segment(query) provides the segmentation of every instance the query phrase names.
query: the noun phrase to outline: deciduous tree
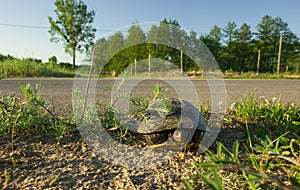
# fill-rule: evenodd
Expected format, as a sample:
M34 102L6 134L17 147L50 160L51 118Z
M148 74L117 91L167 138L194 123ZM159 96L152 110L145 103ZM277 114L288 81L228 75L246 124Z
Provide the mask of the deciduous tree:
M56 19L49 16L48 19L50 24L50 28L49 32L51 36L51 41L56 42L63 41L65 52L70 54L73 59L73 69L75 69L76 63L75 64L76 54L76 50L82 53L85 49L87 51L92 44L94 39L96 30L92 24L94 20L95 13L93 10L89 11L86 4L80 0L55 0L54 4L56 8L54 11L56 15Z

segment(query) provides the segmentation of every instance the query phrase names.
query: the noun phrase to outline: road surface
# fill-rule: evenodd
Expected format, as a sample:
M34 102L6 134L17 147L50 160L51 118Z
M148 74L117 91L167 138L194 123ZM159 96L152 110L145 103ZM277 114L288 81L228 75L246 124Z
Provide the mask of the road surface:
M194 88L198 97L200 104L206 104L210 102L211 98L211 94L216 94L220 93L222 96L226 96L227 106L231 103L235 101L238 96L247 94L250 91L256 91L257 96L264 96L270 99L274 97L281 97L282 102L293 102L299 105L300 103L300 80L235 80L229 80L219 81L216 83L211 83L211 81L203 80L192 80L189 82L182 80L175 79L171 81L171 85L167 82L160 80L141 80L131 89L130 97L143 95L148 96L152 96L151 90L159 81L168 90L167 95L173 97L180 97L177 93L179 88L181 92L187 93L192 92L190 88ZM6 79L0 80L0 95L16 94L19 95L18 89L20 85L24 85L28 83L36 84L40 84L42 88L42 95L47 97L48 101L53 104L58 109L71 108L72 102L72 94L74 79L68 78L20 78L14 78L10 79ZM96 101L108 102L110 101L112 92L116 92L112 86L117 84L114 79L97 79L95 91L96 93ZM128 90L132 86L132 82L127 82L130 81L136 81L136 79L130 79L121 85ZM176 89L172 88L172 84L176 84ZM222 88L222 84L224 84L224 88Z

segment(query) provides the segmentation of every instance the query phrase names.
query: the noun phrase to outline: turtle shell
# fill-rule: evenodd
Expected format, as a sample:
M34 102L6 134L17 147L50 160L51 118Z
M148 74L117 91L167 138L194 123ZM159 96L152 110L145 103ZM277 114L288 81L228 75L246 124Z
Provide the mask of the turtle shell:
M149 106L144 117L141 122L136 131L143 136L148 145L160 144L169 141L169 143L189 143L195 140L195 134L197 137L200 131L206 131L206 124L203 118L197 109L190 103L184 100L180 100L173 98L169 98L167 99L157 99L152 101Z

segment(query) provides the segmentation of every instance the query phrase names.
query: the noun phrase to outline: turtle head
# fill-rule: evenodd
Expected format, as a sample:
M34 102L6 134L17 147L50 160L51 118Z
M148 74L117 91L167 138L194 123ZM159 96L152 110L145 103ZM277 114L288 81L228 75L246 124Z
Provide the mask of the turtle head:
M189 135L188 131L182 130L176 130L173 134L173 139L177 142L183 142L187 141L188 137L189 139Z

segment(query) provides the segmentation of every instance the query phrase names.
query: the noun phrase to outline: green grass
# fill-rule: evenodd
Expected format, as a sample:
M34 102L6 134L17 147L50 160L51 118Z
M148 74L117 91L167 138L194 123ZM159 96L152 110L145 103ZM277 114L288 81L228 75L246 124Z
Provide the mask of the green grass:
M232 103L230 108L228 108L228 116L225 118L230 121L237 121L246 123L247 122L258 126L262 128L268 128L271 132L273 136L277 136L282 134L286 132L289 132L295 136L298 136L300 133L300 109L297 105L293 103L289 103L283 104L280 98L274 97L270 100L265 98L264 96L258 97L257 96L255 91L251 91L247 94L239 97L236 102Z
M75 75L71 68L66 68L57 64L49 63L41 63L34 61L26 59L21 60L17 59L13 59L11 60L6 60L2 62L0 62L0 78L1 76L12 77L74 77Z
M227 146L226 148L221 142L217 142L217 148L216 153L206 149L206 161L194 163L191 167L191 175L183 181L188 189L210 188L213 189L299 189L300 187L300 125L300 108L291 103L284 105L279 98L274 98L270 101L264 97L257 97L255 92L250 92L241 97L228 108L226 116L224 120L232 125L238 124L245 127L246 139L245 143L240 143L236 141L230 151ZM255 134L250 132L253 126L258 128Z
M246 72L244 73L225 73L223 74L223 78L228 79L300 79L299 73L298 75L297 75L289 73L272 74L270 73L261 73L258 75L254 72Z
M236 140L231 150L228 150L222 143L218 142L217 145L217 150L216 154L208 150L205 152L207 159L203 162L195 162L193 166L191 166L191 176L184 181L188 189L210 188L218 190L225 189L300 189L300 163L299 158L300 140L291 139L285 138L286 134L284 134L273 140L269 139L263 140L253 146L251 146L245 154L240 153L239 144Z

